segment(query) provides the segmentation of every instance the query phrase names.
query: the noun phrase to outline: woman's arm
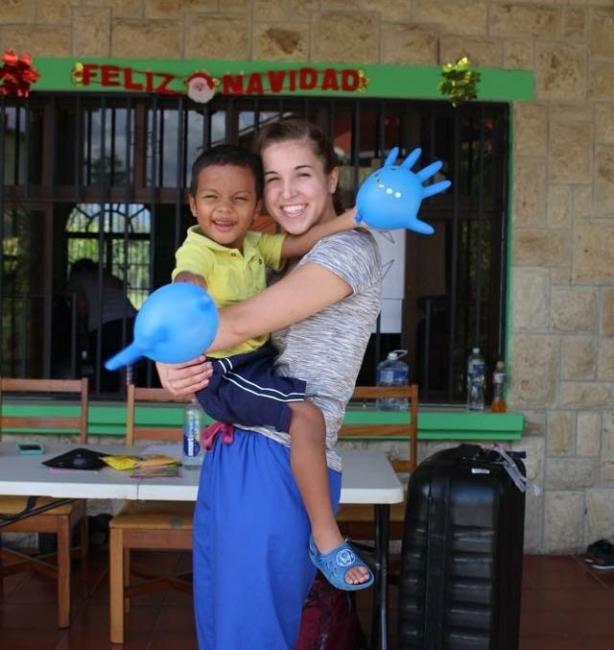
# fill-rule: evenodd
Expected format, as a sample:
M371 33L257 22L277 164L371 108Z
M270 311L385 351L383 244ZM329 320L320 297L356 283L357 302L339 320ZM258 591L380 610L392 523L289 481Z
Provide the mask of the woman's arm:
M317 313L347 296L352 292L351 286L333 272L316 263L308 263L291 272L256 296L235 305L223 308L220 312L220 323L217 336L209 350L213 351L232 346L255 336L284 328ZM162 386L177 397L186 397L207 386L212 372L211 364L202 356L186 363L174 365L158 363L156 365Z
M309 317L336 303L352 293L352 287L337 274L316 263L310 262L292 271L257 295L247 300L225 308L220 311L220 323L217 335L210 348L210 352L236 345L250 338L282 329Z
M285 259L301 257L311 250L316 243L321 239L327 236L353 229L357 225L355 221L357 210L355 207L346 211L334 218L312 227L306 232L300 235L286 235L282 245L281 254L282 258Z

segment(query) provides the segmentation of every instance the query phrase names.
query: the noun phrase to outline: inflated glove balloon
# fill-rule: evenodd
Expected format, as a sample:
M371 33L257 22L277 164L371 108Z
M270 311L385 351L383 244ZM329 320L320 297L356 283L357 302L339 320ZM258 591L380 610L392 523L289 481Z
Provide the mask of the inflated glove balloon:
M145 356L152 360L168 363L182 363L192 360L207 350L216 336L218 325L218 312L214 302L207 291L193 284L181 282L166 285L151 293L138 312L134 327L134 341L106 362L105 367L109 370L116 370L123 366L132 364L141 357Z
M357 214L356 223L363 221L372 227L384 230L399 229L407 229L423 234L431 234L435 231L432 226L418 219L417 215L423 199L445 191L452 184L448 179L424 186L423 182L436 174L443 165L441 161L435 162L415 173L410 170L421 154L421 149L414 149L400 165L393 164L397 159L399 151L398 147L394 147L389 153L382 167L369 175L359 189L356 199Z

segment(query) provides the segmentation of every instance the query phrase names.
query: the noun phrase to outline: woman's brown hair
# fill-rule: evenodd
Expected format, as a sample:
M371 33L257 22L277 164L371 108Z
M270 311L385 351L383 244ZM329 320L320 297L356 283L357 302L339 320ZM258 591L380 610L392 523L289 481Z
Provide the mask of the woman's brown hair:
M332 142L322 129L313 123L297 118L287 118L266 125L259 130L254 139L253 148L259 154L270 145L293 140L304 140L308 142L316 156L322 161L325 173L329 174L340 164ZM341 214L344 210L339 182L332 196L333 204L336 214Z

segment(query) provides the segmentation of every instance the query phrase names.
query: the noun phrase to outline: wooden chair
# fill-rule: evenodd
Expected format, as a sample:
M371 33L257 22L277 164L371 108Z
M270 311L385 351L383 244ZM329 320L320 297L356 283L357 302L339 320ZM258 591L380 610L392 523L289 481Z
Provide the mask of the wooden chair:
M339 441L359 440L365 437L373 437L402 436L406 443L407 456L402 458L390 458L391 462L396 471L404 474L411 473L417 466L418 386L414 384L406 387L356 387L351 400L373 400L385 398L404 398L408 400L410 420L408 424L378 424L344 425L339 432ZM353 539L369 540L374 538L374 512L372 506L365 504L342 504L337 515L337 520L343 534ZM391 505L390 511L390 540L402 539L405 510L405 503Z
M7 428L35 434L37 429L50 428L79 434L79 443L86 444L88 429L88 380L17 379L0 377L0 436ZM57 579L58 601L58 628L68 627L70 623L71 599L70 591L71 579L71 530L76 524L80 525L80 554L82 569L86 571L88 551L88 533L85 500L77 500L3 526L0 532L30 532L55 534L57 539L57 564L50 564L48 556L32 557L4 547L0 544L0 581L4 576L27 570L32 570ZM39 415L31 413L23 416L5 416L2 407L2 398L9 394L35 394L48 396L54 394L73 395L79 399L79 414L73 417L54 416L51 412ZM0 513L9 517L26 510L28 498L17 496L0 496ZM39 497L34 506L39 507L52 503L54 499ZM4 564L4 560L9 560L10 564Z
M172 587L191 594L192 587L190 582L176 576L160 576L151 571L131 565L131 549L166 550L192 550L192 523L194 502L132 502L110 521L110 635L112 643L124 643L125 614L130 610L130 597L153 591ZM135 420L135 409L137 402L161 403L190 401L175 398L163 388L139 388L129 384L127 391L126 414L126 445L132 445L139 439L163 441L182 441L182 427L152 427L138 426ZM146 579L138 584L130 584L131 574Z

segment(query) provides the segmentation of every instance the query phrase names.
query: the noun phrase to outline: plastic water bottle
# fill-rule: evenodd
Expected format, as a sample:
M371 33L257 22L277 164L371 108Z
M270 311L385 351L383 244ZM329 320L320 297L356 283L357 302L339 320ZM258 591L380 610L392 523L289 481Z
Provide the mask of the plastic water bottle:
M505 373L504 364L501 360L497 361L493 376L493 400L491 404L491 411L497 413L503 413L507 411L507 405L504 396L504 391Z
M378 364L376 376L376 384L379 386L407 386L409 382L409 365L400 359L407 354L407 350L394 350L388 354L386 359ZM383 410L408 410L409 403L407 398L383 398L376 401L377 408Z
M199 467L202 463L204 452L201 443L202 417L202 411L197 401L194 399L184 407L183 435L183 458L182 462L183 466L188 468Z
M485 372L485 365L484 358L481 356L479 348L475 347L468 359L467 366L467 408L470 410L484 410L484 394Z

